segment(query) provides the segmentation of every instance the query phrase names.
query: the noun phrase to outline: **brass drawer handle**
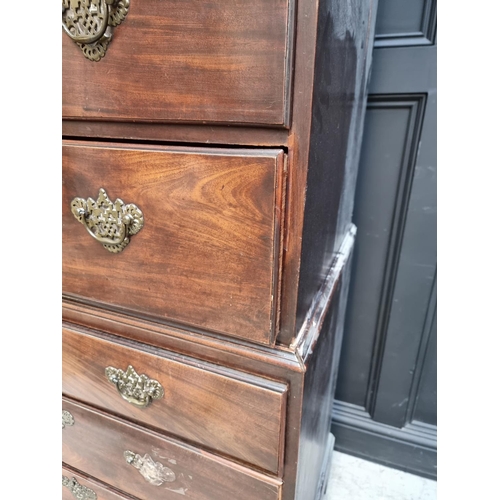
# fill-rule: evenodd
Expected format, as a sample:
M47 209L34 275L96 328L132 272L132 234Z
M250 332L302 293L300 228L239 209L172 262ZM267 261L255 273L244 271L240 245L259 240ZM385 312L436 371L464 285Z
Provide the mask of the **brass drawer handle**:
M62 476L62 485L68 488L74 497L78 500L97 500L97 494L91 489L85 486L79 484L77 480L74 477L71 479L65 476Z
M144 224L144 218L142 212L136 205L132 203L125 205L123 201L119 198L113 203L108 196L105 190L101 188L96 201L91 198L86 199L80 198L74 198L71 203L71 210L75 218L84 225L90 235L104 246L108 251L115 253L121 252L130 242L130 236L138 233L142 228Z
M112 37L114 27L118 26L125 18L129 10L130 0L62 0L62 27L68 35L81 49L85 57L93 61L99 61L105 54Z
M128 450L124 452L124 456L127 463L138 469L140 473L146 480L146 481L155 486L159 486L166 482L173 482L176 478L174 471L158 462L155 462L147 453L143 457L133 452Z
M150 405L152 401L164 397L164 390L159 382L150 378L143 374L139 375L130 364L126 371L109 366L105 370L106 376L111 383L115 384L118 391L123 398L131 404L140 408L144 408Z
M62 426L63 430L66 426L73 426L75 422L74 418L70 412L66 410L62 410Z

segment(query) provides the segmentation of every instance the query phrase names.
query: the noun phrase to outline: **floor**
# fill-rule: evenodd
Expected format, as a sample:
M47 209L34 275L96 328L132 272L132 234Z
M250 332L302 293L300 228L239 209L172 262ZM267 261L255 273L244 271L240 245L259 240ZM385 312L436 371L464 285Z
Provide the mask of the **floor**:
M436 481L419 477L411 474L386 467L341 453L335 451L332 460L332 465L328 487L324 500L437 500L437 485Z

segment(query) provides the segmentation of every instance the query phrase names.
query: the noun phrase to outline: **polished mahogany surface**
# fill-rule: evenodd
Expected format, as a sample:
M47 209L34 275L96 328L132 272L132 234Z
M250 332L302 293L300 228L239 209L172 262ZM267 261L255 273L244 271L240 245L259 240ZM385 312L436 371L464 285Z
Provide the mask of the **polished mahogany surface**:
M69 411L74 416L75 424L63 429L63 462L96 478L110 485L123 490L140 499L155 500L177 500L181 498L188 500L217 500L226 498L237 499L244 493L245 500L279 500L282 482L175 440L146 430L133 424L92 409L81 404L63 399L63 410ZM147 454L153 462L145 472L147 477L142 474L140 470L127 462L125 458L125 452L130 452L145 458ZM168 474L166 480L160 484L156 484L152 481L158 473L159 468Z
M83 495L86 493L90 498L84 500L92 500L92 494L96 495L98 500L136 500L131 497L123 493L110 488L109 486L97 481L93 478L91 478L66 466L63 466L62 471L63 481L67 478L71 487L63 487L62 494L62 500L75 500L75 494Z
M224 150L220 149L140 147L65 142L63 148L63 293L109 306L119 307L130 312L268 344L274 342L276 309L279 293L278 282L284 152L277 150ZM111 253L90 236L71 211L71 202L75 197L96 199L100 188L104 188L113 203L118 197L127 204L134 203L144 214L144 226L121 253Z
M283 453L287 386L282 383L244 373L163 350L145 351L118 343L111 337L99 338L75 328L63 328L63 394L85 402L183 439L274 473L280 474ZM124 399L113 384L107 378L105 372L108 366L126 371L130 364L139 375L144 375L160 383L165 394L145 408L139 408Z
M128 121L195 122L286 125L288 118L287 108L290 52L292 47L288 25L290 6L288 0L131 0L128 15L114 32L113 37L104 57L97 63L86 59L77 45L63 32L62 49L63 73L63 117Z
M332 401L348 284L348 264L353 247L352 206L377 0L163 0L130 0L130 13L116 31L105 56L99 63L88 62L68 36L63 39L63 232L64 408L74 412L76 424L63 430L63 460L68 468L109 491L147 500L188 500L320 500L332 449L329 433ZM113 199L135 204L144 212L144 226L121 253L109 254L71 214L70 204L73 197L96 198L101 187ZM164 384L165 396L144 409L132 408L102 374L109 362L124 370L128 365ZM137 468L123 461L127 449L173 470L177 483L148 484Z

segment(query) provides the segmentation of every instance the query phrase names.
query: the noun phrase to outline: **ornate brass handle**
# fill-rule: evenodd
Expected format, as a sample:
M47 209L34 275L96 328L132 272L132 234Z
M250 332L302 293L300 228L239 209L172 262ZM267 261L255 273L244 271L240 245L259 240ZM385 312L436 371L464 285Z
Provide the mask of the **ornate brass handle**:
M62 485L68 488L74 497L78 500L97 500L97 494L91 489L85 486L79 484L77 480L74 477L71 479L65 476L62 476Z
M109 252L116 253L120 252L130 243L130 236L138 233L142 228L144 224L144 218L141 210L134 204L126 204L119 198L112 203L105 190L101 188L96 201L91 198L86 199L80 198L74 198L71 203L71 210L76 219L84 225L90 235L104 246Z
M80 47L87 58L93 61L99 61L105 54L112 37L112 29L120 24L125 18L129 10L130 0L62 0L62 27L71 39Z
M62 410L62 426L63 430L66 426L73 426L75 422L74 418L70 412L66 410Z
M175 482L176 476L173 470L165 466L159 462L155 462L147 453L143 457L133 452L128 450L124 452L124 457L127 463L138 469L141 474L146 480L146 481L155 486L159 486L166 482Z
M109 366L105 370L106 376L111 383L115 384L118 391L125 400L137 407L142 408L149 406L154 399L161 399L164 395L164 390L159 382L150 378L143 374L139 375L130 364L126 371Z

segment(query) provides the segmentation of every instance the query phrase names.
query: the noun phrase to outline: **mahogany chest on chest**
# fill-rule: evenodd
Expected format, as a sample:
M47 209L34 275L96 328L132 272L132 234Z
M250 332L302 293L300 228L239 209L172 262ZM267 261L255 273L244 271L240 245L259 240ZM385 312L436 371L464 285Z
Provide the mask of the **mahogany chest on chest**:
M63 499L316 500L323 495L332 445L329 429L355 229L350 223L372 41L374 0L63 0L62 18L63 92L62 208L63 226Z

